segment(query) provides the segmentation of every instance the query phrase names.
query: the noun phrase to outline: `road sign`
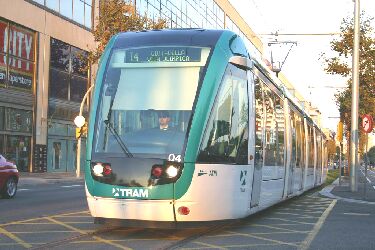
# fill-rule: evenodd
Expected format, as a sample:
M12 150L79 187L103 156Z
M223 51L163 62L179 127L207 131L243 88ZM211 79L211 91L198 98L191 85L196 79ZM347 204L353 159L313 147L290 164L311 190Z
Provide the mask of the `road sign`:
M371 115L370 115L367 114L363 116L362 121L362 127L365 133L371 133L373 129L373 119Z

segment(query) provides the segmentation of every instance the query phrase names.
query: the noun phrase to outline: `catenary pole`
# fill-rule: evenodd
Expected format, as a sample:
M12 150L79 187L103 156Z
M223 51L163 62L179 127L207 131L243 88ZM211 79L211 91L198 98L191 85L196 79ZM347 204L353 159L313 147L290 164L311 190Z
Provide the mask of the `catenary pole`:
M358 140L359 142L358 133L358 114L359 92L359 53L360 31L360 0L353 0L354 4L354 29L353 48L352 71L352 99L351 122L351 131L350 154L350 189L352 193L358 191L358 176L357 172L359 167L358 160Z

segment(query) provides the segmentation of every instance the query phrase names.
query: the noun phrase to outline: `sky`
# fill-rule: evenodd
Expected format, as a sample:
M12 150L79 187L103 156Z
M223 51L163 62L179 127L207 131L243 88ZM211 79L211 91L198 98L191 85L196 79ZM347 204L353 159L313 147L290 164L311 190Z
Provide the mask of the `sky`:
M281 1L275 0L230 0L240 14L263 42L266 50L268 50L268 42L274 40L276 36L271 36L263 35L277 32L280 34L317 34L338 33L343 19L354 15L354 0L285 0ZM313 35L284 36L278 35L278 41L288 41L297 42L297 45L292 48L283 66L281 71L304 97L308 101L318 108L322 114L322 126L335 131L337 126L339 113L334 98L334 93L342 89L346 85L347 79L337 76L327 74L324 70L324 62L321 57L321 53L332 54L329 43L336 37L331 35ZM375 18L375 0L360 0L360 9L365 11L367 15ZM289 48L285 47L280 49L286 54ZM266 58L270 61L270 54L266 52Z

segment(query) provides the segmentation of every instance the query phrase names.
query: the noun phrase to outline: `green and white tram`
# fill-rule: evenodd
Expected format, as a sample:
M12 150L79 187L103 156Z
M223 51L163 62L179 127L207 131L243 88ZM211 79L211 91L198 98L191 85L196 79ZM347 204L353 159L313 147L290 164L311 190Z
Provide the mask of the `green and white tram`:
M262 64L253 59L239 36L228 30L189 29L185 30L165 30L121 33L111 39L101 59L96 80L90 114L89 132L87 138L87 156L85 170L86 193L90 211L97 223L112 220L121 221L131 225L137 224L146 226L185 225L197 222L219 221L242 218L323 183L326 172L325 137L309 117L288 95Z

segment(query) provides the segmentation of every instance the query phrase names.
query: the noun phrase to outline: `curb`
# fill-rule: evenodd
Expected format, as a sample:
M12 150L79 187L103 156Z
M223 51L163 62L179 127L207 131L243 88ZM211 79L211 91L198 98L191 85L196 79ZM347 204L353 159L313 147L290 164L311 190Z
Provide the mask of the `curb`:
M319 190L319 194L328 198L335 199L352 203L365 204L371 205L375 205L375 202L364 201L362 200L352 199L340 197L333 194L331 192L336 185L337 187L338 179L336 179L332 184L324 188L320 191Z
M83 183L85 179L81 178L70 178L72 177L66 178L50 178L30 177L20 177L18 184L19 187L30 185L36 186L34 185L49 184L54 184L71 182L76 183Z

